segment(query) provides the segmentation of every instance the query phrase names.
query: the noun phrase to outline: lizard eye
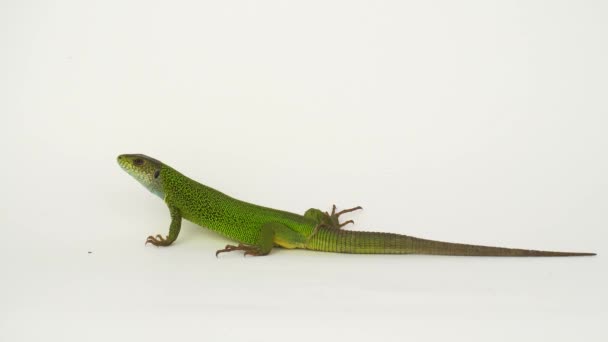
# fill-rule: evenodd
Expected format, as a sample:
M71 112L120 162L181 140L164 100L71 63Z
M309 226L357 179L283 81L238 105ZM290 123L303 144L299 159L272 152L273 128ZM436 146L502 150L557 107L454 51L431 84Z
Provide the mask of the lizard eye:
M160 170L156 170L154 174L154 177L155 179L158 178L160 174Z
M139 158L133 160L133 164L136 166L140 166L144 164L144 160Z

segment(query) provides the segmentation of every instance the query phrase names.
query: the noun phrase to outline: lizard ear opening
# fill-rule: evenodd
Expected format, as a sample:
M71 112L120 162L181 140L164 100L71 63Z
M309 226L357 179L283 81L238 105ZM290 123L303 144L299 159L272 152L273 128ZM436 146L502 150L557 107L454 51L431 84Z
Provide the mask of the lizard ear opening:
M160 169L157 169L154 174L154 177L155 179L159 177L160 173Z

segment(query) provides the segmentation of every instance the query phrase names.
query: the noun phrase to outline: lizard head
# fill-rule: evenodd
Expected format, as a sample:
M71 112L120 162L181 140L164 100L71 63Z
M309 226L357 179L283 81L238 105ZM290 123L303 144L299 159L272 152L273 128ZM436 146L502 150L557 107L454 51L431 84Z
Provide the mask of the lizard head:
M163 163L155 159L142 154L124 154L117 157L118 164L129 174L153 193L162 198L164 198L162 179Z

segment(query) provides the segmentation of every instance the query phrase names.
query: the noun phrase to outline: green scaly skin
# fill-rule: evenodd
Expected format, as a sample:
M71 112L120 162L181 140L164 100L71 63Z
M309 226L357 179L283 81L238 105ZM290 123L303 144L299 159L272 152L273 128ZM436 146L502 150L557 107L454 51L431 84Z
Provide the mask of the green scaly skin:
M131 154L118 156L118 162L121 167L149 190L164 200L168 207L172 218L168 236L149 236L146 242L158 246L167 246L174 242L179 234L182 218L217 232L240 244L229 245L215 253L242 250L247 255L266 255L276 246L293 249L297 248L330 252L366 254L421 254L475 256L579 256L596 255L592 253L555 252L482 246L437 241L390 233L349 231L340 228L353 221L339 223L339 215L362 208L358 207L335 213L335 205L331 213L312 208L302 215L260 206L235 199L189 178L159 161L141 154Z

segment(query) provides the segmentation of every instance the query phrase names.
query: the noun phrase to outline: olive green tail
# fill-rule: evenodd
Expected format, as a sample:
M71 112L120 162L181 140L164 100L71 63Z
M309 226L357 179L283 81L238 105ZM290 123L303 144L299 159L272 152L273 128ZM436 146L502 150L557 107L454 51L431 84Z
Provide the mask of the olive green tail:
M321 251L342 253L365 254L418 254L464 256L516 256L520 257L527 256L547 257L552 256L592 256L597 254L593 253L559 252L506 248L485 246L445 242L423 239L399 234L375 232L366 232L321 228L308 240L307 249Z

